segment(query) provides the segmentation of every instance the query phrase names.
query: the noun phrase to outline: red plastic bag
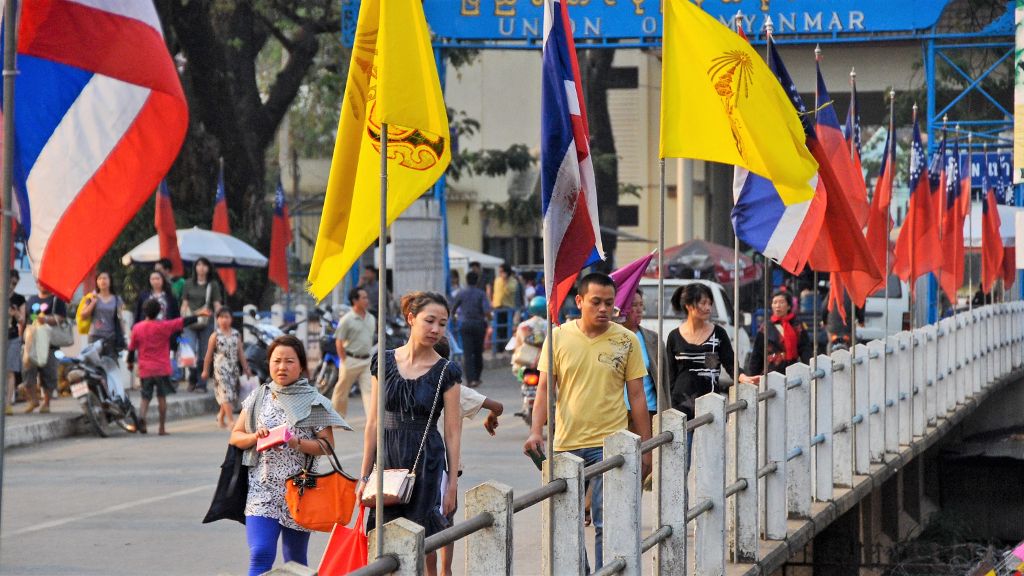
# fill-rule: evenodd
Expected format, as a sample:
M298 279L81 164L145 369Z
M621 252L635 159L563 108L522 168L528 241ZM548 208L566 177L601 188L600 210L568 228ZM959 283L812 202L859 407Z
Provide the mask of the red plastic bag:
M368 561L368 540L365 530L364 515L365 507L360 506L355 526L350 528L336 524L333 529L318 570L319 576L341 576L367 565Z

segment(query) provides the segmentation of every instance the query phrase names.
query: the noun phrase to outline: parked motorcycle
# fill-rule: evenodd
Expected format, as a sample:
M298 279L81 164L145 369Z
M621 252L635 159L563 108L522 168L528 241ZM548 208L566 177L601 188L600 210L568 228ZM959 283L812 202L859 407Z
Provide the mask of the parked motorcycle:
M541 351L547 332L546 310L547 306L546 299L540 295L532 299L528 308L531 317L517 325L513 340L509 344L512 348L512 371L521 384L522 408L515 415L523 418L524 422L528 425L532 425L532 413L536 397L540 374L537 367Z
M68 367L66 374L74 398L78 400L86 417L99 437L108 437L110 426L115 425L130 433L138 432L139 417L120 380L118 362L115 357L103 354L104 341L97 341L84 347L78 357L69 357L61 351L54 352L59 361Z
M333 319L331 308L318 309L319 314L320 332L319 343L321 354L321 361L314 379L315 385L320 393L328 398L332 395L334 387L338 380L340 368L340 361L335 347L334 336L337 324Z

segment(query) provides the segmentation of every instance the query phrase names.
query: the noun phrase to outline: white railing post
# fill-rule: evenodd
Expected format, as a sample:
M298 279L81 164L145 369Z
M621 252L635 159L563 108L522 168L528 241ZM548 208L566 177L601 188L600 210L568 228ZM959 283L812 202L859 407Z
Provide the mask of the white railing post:
M626 430L621 430L605 438L603 456L606 460L620 454L625 461L622 465L605 473L603 479L603 494L614 496L607 499L604 504L603 557L606 564L615 559L620 558L625 561L625 568L619 573L628 576L641 576L641 482L640 436ZM719 447L724 450L724 441Z
M965 332L963 328L963 318L962 314L956 314L953 318L953 324L955 332L954 338L955 342L951 362L954 372L953 380L957 393L957 397L960 402L963 402L969 394L966 386L965 371L965 365L964 361L966 352L965 339Z
M853 487L853 440L855 425L851 423L854 414L851 389L852 358L850 352L846 350L838 350L832 354L832 361L834 368L832 375L832 392L834 429L842 428L832 435L832 446L833 456L832 479L834 485L842 487ZM858 380L862 374L857 373Z
M760 521L757 474L760 449L758 440L758 386L750 384L738 384L736 388L737 402L746 402L746 408L735 413L736 425L736 481L746 481L746 487L735 495L734 517L735 537L735 561L741 563L755 563L759 557Z
M1003 329L1000 335L1000 354L1002 361L1002 375L1008 374L1012 369L1012 364L1008 345L1010 337L1013 333L1010 321L1011 317L1009 311L1009 306L1006 302L1001 305L1002 323Z
M945 399L941 383L937 379L936 361L937 355L937 350L935 334L936 330L935 325L928 325L923 328L924 338L924 360L923 373L925 377L925 383L929 388L930 394L934 401L934 416L936 419L942 417L946 414Z
M425 573L424 540L425 528L406 518L398 518L389 522L382 527L384 531L383 554L397 557L399 564L398 569L390 574L398 576L421 576ZM378 558L375 534L376 530L371 530L368 535L369 545L369 558Z
M307 306L304 304L297 304L294 308L296 327L296 335L306 348L308 350L310 346L309 337L308 310Z
M927 380L923 377L924 353L922 342L923 332L919 329L911 332L909 337L910 353L910 360L912 367L913 378L911 384L913 392L913 428L912 432L914 436L923 436L927 427L928 417L929 388L925 385Z
M494 520L492 526L469 535L466 540L466 576L495 576L503 574L509 576L513 575L513 490L508 486L491 480L466 491L466 519L472 518L481 513L490 513Z
M897 386L898 440L898 445L910 445L912 441L913 405L913 384L911 378L912 351L911 347L910 332L902 331L896 335L894 344L898 378Z
M696 428L694 435L695 460L702 464L696 468L696 485L694 503L699 504L709 500L712 504L711 509L697 517L694 548L695 552L695 575L700 576L719 576L725 574L726 552L725 459L726 436L725 397L711 392L696 399L695 414L712 414L712 422Z
M943 385L941 389L945 390L947 411L955 411L957 402L955 382L951 377L951 372L949 369L953 359L952 352L952 332L951 324L948 318L942 320L939 325L939 330L942 334L942 337L938 344L938 375L941 379Z
M271 316L270 320L273 325L277 327L281 327L284 323L284 306L278 303L276 303L271 306Z
M767 375L766 382L767 391L774 391L775 396L766 400L765 430L766 456L767 460L766 465L774 465L776 470L765 477L765 538L772 540L784 540L787 535L787 502L786 498L787 476L787 394L785 376L777 372L772 372Z
M971 321L970 336L971 350L969 356L971 359L971 372L972 394L977 394L983 387L980 352L981 351L980 334L980 310L976 309L970 313Z
M871 458L869 449L870 445L869 434L870 383L875 376L870 368L871 364L869 360L870 350L866 344L857 344L854 349L854 357L851 362L858 362L856 380L853 384L854 415L851 420L853 424L854 458L854 470L856 474L869 474Z
M807 364L798 363L788 367L786 371L786 381L797 380L801 381L798 385L787 383L787 404L786 457L789 461L787 468L787 508L791 518L810 518L812 486L810 440L810 390L812 383L810 379L811 373Z
M817 357L816 370L824 371L824 375L814 380L815 421L813 441L814 465L814 498L818 501L827 501L832 499L833 493L833 397L834 391L832 358L828 355L822 354Z
M673 440L654 451L652 463L654 472L653 488L660 506L660 521L662 526L668 526L671 530L671 535L654 548L654 564L656 576L666 576L685 573L687 562L686 481L688 477L687 462L687 448L686 417L684 413L670 409L655 415L655 430L673 433Z
M898 342L894 334L885 339L885 353L888 357L885 368L884 401L881 407L882 411L884 424L883 443L885 452L892 453L897 453L899 449L900 416L899 412L900 366L897 356L898 348Z
M559 478L565 480L567 487L565 491L550 498L542 506L541 530L542 537L542 574L560 574L583 576L585 572L585 553L583 520L584 500L584 461L575 455L567 453L560 453L544 464L552 466L552 481Z
M242 307L243 318L242 320L243 328L242 332L243 336L243 341L247 344L256 342L256 338L251 330L246 330L245 326L255 326L258 322L257 316L258 308L252 304L247 304Z
M984 307L985 318L983 326L984 333L982 338L983 346L983 351L985 360L983 365L985 388L989 387L995 378L994 361L994 356L992 352L993 334L994 328L992 304Z
M886 374L885 365L885 351L886 345L883 340L874 340L868 343L869 353L869 397L868 412L866 418L868 425L870 462L881 462L885 446L885 426L884 415Z

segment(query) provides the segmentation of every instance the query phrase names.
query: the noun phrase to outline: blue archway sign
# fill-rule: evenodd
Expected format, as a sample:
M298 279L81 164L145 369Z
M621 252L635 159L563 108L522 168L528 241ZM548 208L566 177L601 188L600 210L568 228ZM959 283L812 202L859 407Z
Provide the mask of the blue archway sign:
M912 34L934 27L949 0L696 0L697 4L724 23L731 26L736 13L743 13L745 30L761 31L767 17L771 17L780 40L787 36L811 36L854 41L878 41L876 34ZM435 44L444 47L467 42L489 43L502 41L529 45L539 43L543 33L543 0L424 0L423 4L428 22L435 36ZM661 0L568 0L576 38L619 41L634 39L638 44L657 43L662 31ZM350 47L359 0L343 0L343 42Z

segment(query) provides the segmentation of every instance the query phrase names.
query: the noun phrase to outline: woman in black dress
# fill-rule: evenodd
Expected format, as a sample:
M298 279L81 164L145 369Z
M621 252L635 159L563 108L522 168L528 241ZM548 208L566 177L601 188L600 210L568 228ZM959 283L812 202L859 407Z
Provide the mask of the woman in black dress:
M462 423L460 401L461 368L437 355L433 346L444 337L449 314L448 303L442 295L429 292L414 292L402 298L402 310L410 327L410 335L407 344L385 353L383 386L385 407L384 428L384 465L386 469L401 468L412 469L425 431L427 440L415 471L416 477L409 503L385 507L383 524L402 516L425 527L425 536L430 536L450 526L446 517L455 510L458 490L456 474L449 474L443 498L441 494L442 473L459 469ZM372 392L366 424L361 478L356 492L360 498L376 461L377 441L377 410L378 364L376 356L371 362ZM427 574L436 574L436 553L426 556ZM435 425L442 410L444 414L443 438ZM367 528L374 528L375 516L371 509Z
M721 384L720 373L723 368L733 378L734 353L729 336L724 328L710 321L713 303L713 294L708 286L698 281L681 287L674 292L671 303L676 312L685 310L686 319L678 329L672 331L667 338L668 371L672 408L682 411L690 418L694 417L695 402L698 397L711 392L725 392L728 387ZM692 443L692 432L688 432L688 441ZM748 378L741 376L741 381L750 382Z

